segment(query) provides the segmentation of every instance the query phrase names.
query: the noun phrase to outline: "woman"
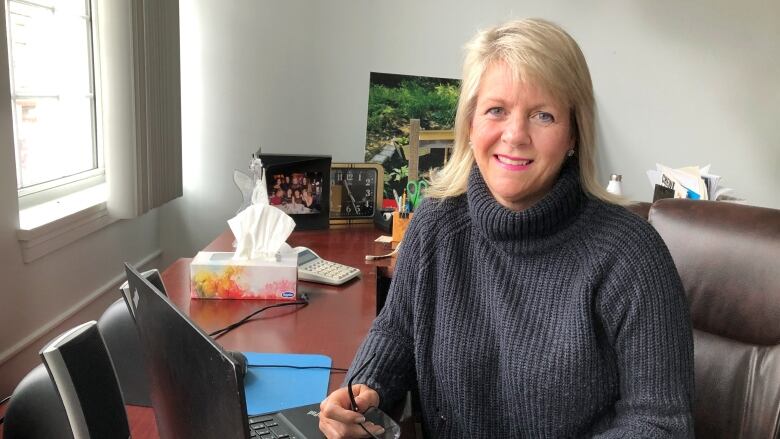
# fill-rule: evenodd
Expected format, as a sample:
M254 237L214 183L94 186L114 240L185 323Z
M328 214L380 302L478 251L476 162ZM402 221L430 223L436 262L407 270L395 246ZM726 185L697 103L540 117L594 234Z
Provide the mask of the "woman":
M302 198L304 206L308 208L312 208L312 207L314 200L312 196L311 196L308 188L304 188L302 191L303 193Z
M456 143L452 158L436 177L405 234L387 302L361 346L349 372L360 412L371 406L394 407L409 389L418 388L425 430L434 438L593 437L689 437L692 433L693 354L690 321L683 289L668 250L650 225L621 206L595 181L594 100L587 64L577 44L563 29L543 20L520 20L481 32L468 44L456 121ZM320 428L329 438L368 437L363 427L378 433L382 428L364 422L362 413L351 411L346 387L333 392L321 405Z
M277 206L282 205L283 201L283 196L284 198L283 191L280 189L276 189L274 193L269 199L269 204L273 206Z

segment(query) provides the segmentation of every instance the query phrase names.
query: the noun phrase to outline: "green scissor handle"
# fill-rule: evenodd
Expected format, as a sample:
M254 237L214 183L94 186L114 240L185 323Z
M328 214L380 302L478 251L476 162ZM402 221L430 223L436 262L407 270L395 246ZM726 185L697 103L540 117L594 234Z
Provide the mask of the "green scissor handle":
M413 209L416 209L419 204L422 200L424 196L423 192L429 185L426 180L420 179L421 180L412 181L408 182L406 187L408 196L411 203Z

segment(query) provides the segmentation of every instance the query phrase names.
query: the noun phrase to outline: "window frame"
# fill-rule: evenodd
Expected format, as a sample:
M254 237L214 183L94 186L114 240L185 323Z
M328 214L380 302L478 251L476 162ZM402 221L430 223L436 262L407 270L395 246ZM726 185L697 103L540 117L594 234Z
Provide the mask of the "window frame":
M100 52L97 17L98 0L84 0L87 14L82 16L88 25L87 40L88 48L88 61L91 65L88 69L90 89L85 96L91 100L90 110L91 114L92 148L92 168L90 169L17 189L20 211L105 183L105 154L102 133L102 106L100 76ZM26 0L4 0L6 9L4 18L8 26L6 37L9 49L8 53L10 90L10 103L12 107L15 167L20 173L17 143L18 123L16 104L18 99L31 98L52 97L51 95L37 94L17 95L12 61L13 39L11 29L11 3L19 4L50 9L54 8Z

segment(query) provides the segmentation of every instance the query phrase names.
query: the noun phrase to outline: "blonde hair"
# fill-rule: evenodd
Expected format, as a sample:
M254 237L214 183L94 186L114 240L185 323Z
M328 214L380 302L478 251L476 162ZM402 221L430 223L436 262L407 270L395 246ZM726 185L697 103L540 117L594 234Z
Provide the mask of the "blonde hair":
M618 204L626 204L625 200L608 193L599 183L596 176L595 145L595 104L590 76L586 61L579 47L572 37L557 25L542 19L525 19L510 22L479 32L467 45L455 123L455 141L452 155L443 168L432 175L431 185L426 192L426 196L437 198L458 196L466 191L469 174L474 163L474 158L469 142L471 121L474 115L478 91L483 75L491 65L504 62L518 81L528 81L544 89L563 104L570 108L573 132L576 137L575 152L578 157L581 186L586 193L596 198Z

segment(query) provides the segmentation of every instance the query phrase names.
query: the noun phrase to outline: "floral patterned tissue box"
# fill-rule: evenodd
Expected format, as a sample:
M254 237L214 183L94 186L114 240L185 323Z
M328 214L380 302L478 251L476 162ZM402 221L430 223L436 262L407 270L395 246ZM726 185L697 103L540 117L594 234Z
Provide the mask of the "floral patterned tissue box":
M293 253L283 255L279 261L253 260L232 260L233 253L225 252L199 252L191 263L191 297L209 299L256 299L297 300L297 255Z

